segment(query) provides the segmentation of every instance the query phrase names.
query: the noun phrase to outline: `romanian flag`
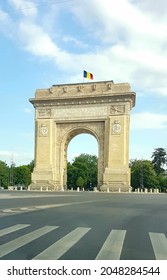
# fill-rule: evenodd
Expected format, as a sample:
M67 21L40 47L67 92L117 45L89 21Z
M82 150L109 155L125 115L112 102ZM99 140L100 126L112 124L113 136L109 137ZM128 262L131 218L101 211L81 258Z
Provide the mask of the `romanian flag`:
M84 70L83 73L83 77L86 78L94 80L93 79L93 74Z

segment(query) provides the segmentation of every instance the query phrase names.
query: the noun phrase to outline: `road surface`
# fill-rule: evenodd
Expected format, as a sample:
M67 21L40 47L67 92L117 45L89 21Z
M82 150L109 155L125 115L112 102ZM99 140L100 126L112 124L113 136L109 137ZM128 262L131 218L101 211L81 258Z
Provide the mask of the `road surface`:
M34 259L45 260L93 260L97 259L104 260L154 260L163 259L167 260L167 224L166 220L167 206L167 194L133 194L86 192L61 192L57 193L49 192L9 191L0 191L0 259L5 260L29 260Z

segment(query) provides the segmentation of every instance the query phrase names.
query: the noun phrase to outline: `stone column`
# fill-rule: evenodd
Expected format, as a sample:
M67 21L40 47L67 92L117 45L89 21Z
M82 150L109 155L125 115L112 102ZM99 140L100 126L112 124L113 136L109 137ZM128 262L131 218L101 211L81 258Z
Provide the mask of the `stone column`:
M32 175L32 182L30 186L31 189L35 188L40 190L41 188L41 184L44 188L48 189L48 187L53 188L54 188L53 181L52 156L51 158L52 152L52 138L51 140L52 134L52 127L53 123L51 120L41 119L37 119L36 121L35 132L36 136L35 155L35 166Z
M105 133L106 138L105 141L105 171L103 177L104 182L102 188L105 189L106 184L110 189L110 191L124 191L129 191L130 183L129 155L129 104L125 104L120 107L118 104L117 109L121 108L123 110L122 108L126 109L127 114L121 113L123 114L110 116L109 117L106 122Z

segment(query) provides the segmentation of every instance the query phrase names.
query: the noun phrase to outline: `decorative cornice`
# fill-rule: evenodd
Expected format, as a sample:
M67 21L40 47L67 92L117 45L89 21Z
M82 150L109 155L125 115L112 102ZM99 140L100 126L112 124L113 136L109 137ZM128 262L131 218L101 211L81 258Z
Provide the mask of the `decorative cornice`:
M73 84L54 85L48 89L40 89L36 91L35 98L31 98L30 101L35 107L41 106L44 107L67 106L87 104L88 105L95 104L118 103L125 103L130 102L130 108L135 107L135 93L131 91L129 83L122 83L116 84L112 81L106 81L104 82L96 82Z
M135 103L135 94L133 93L127 93L129 94L124 95L126 94L119 95L119 97L114 95L110 96L88 96L73 98L38 98L30 99L30 102L36 107L40 106L45 107L66 106L80 105L87 104L85 105L98 104L106 104L111 103L109 104L121 103L125 103L129 102L131 108L134 107ZM41 114L46 114L46 112L42 112L41 110Z

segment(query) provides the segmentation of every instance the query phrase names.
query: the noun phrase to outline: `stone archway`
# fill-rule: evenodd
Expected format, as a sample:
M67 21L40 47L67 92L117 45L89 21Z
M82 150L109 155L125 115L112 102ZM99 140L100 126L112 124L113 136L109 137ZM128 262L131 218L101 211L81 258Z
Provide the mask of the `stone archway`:
M37 90L34 98L29 101L34 105L35 111L35 166L32 175L32 182L29 188L35 190L40 188L54 190L62 190L65 186L65 177L66 153L68 144L75 135L85 132L91 134L97 139L99 151L98 168L98 189L104 191L108 190L113 191L120 189L123 191L128 191L130 186L129 153L129 131L130 111L135 104L135 93L131 92L130 85L126 83L122 84L116 84L112 81L94 82L78 84L55 85L48 89Z

